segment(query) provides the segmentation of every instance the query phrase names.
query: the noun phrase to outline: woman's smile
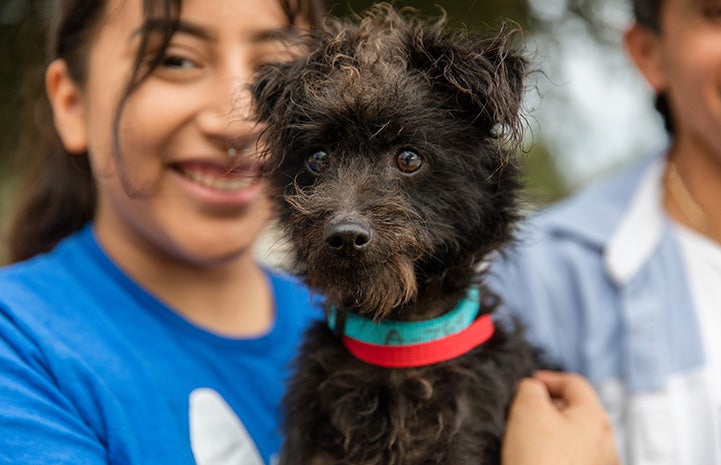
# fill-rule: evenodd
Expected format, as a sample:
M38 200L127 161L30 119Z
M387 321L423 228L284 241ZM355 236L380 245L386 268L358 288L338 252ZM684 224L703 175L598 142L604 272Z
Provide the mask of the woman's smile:
M189 160L172 164L172 169L181 176L185 189L202 202L214 205L220 205L228 207L235 206L241 207L252 202L262 194L263 189L258 167L251 163L233 165L201 160Z

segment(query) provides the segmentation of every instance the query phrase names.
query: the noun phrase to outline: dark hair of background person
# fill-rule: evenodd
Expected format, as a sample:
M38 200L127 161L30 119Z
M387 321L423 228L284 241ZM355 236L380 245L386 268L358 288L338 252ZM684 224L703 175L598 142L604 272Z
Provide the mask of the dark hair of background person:
M79 229L94 217L96 193L87 154L71 155L65 151L53 126L51 111L43 90L40 86L42 81L38 79L37 85L27 87L32 96L26 105L30 112L28 126L20 142L17 165L22 166L23 186L10 227L8 241L8 257L11 262L17 262L50 250L61 240ZM86 78L86 64L89 45L105 10L107 0L55 0L48 30L46 65L58 57L66 61L71 77L82 87ZM115 135L117 145L117 125L125 102L129 96L157 67L176 28L183 0L143 0L144 17L160 19L164 25L160 47L146 60L150 38L148 30L144 30L132 73L115 114ZM295 18L303 17L310 21L311 27L319 27L326 12L324 0L279 0L291 24L295 24Z
M662 0L633 0L633 11L636 21L656 33L661 34L660 16L661 12ZM655 106L658 112L662 115L665 127L669 135L673 135L674 131L670 110L666 96L663 94L657 94L655 102Z
M660 32L660 9L662 0L633 0L633 12L636 20L640 23L656 32Z

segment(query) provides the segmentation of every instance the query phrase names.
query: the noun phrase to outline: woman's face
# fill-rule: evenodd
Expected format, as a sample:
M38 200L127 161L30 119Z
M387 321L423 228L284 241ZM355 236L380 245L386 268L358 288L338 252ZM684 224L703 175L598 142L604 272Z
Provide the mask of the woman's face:
M278 58L286 51L279 38L287 31L288 20L278 2L266 0L184 0L179 25L160 65L129 97L121 114L118 135L120 159L113 157L113 119L140 43L140 30L145 23L140 0L110 0L89 52L86 81L79 89L75 115L82 120L72 133L75 152L85 148L89 154L98 190L95 226L99 239L112 255L132 247L194 265L207 266L230 261L247 254L269 215L270 209L253 155L258 128L249 120L249 97L245 90L252 72L261 64ZM157 43L151 39L150 53Z
M713 157L721 162L721 0L664 0L661 10L660 27L655 52L659 62L659 78L656 82L656 91L667 94L672 114L676 141L693 150Z

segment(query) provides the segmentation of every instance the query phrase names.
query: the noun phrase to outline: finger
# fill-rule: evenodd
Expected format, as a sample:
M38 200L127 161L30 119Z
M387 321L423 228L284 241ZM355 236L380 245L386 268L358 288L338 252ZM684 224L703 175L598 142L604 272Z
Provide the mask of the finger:
M523 378L519 384L515 396L514 405L520 405L531 408L537 408L546 407L552 404L552 400L544 383L534 378Z
M569 405L574 405L578 404L585 405L591 405L600 407L600 402L593 388L586 379L576 374L546 371L539 371L534 374L534 378L542 383L546 388L551 396L555 398L560 399Z

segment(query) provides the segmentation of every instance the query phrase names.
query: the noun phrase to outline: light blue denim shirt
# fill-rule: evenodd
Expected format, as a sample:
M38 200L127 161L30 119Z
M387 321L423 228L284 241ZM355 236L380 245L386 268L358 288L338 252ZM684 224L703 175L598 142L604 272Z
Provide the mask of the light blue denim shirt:
M711 458L716 452L713 415L682 432L677 423L697 409L717 410L705 390L703 341L686 278L684 264L671 220L664 213L662 202L662 184L665 161L663 157L653 157L614 177L595 184L566 200L531 217L522 229L519 241L514 248L493 261L488 272L488 283L504 300L504 309L519 316L528 327L529 338L541 346L567 370L583 374L594 384L611 416L624 464L698 463L697 457ZM689 406L688 394L698 397ZM686 450L706 448L703 454Z

